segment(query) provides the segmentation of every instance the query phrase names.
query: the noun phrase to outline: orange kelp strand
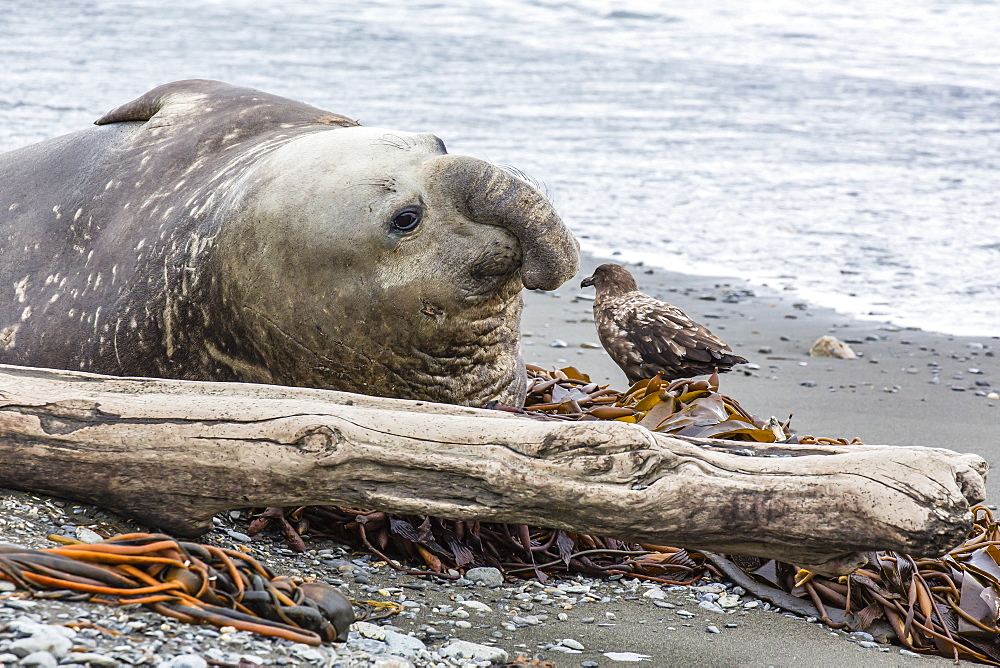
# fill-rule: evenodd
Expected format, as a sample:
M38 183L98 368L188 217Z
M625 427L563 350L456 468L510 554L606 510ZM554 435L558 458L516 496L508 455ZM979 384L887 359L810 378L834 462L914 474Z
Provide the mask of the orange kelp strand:
M303 590L286 578L273 578L268 570L247 555L213 546L177 542L160 534L129 534L93 544L76 543L43 550L9 547L0 549L0 577L38 596L77 599L82 595L92 601L110 605L142 604L155 611L189 623L211 623L314 645L346 637L347 628L356 618L353 607L333 586L313 582ZM242 601L252 581L268 593L263 597L257 596L245 606ZM280 618L284 623L272 622L269 618Z

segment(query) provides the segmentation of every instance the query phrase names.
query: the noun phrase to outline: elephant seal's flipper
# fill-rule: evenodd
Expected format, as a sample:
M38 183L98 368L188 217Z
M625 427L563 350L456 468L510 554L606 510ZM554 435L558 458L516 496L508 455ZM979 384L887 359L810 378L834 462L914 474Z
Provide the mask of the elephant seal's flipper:
M241 108L251 109L257 118L275 124L288 123L297 125L319 123L330 125L355 126L360 125L351 119L302 103L254 89L235 86L218 81L201 79L192 79L165 84L151 90L139 97L110 111L94 122L98 126L131 121L147 122L156 117L163 119L176 117L183 114L211 113L219 108L226 109Z

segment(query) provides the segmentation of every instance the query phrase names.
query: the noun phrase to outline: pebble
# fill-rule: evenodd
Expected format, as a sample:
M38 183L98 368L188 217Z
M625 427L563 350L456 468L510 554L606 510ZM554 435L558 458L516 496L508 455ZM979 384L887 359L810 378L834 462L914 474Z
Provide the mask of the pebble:
M584 645L578 641L572 638L566 638L559 641L559 644L572 649L581 651L585 649Z
M816 340L810 348L809 353L810 357L828 357L844 359L854 359L859 355L847 344L859 344L864 342L857 339L846 339L842 341L831 335L825 335Z
M42 653L49 654L59 659L67 655L72 646L72 641L64 635L56 632L40 632L28 637L16 640L9 645L9 651L20 657L26 657L30 655Z
M659 587L651 587L644 592L642 596L646 598L657 600L661 600L666 598L666 593L662 591Z
M360 621L352 624L351 626L351 630L356 632L363 637L381 641L385 639L386 635L386 630L379 626L368 622Z
M231 538L240 542L251 542L251 537L247 534L236 531L229 529L224 529L225 533Z
M653 600L653 604L658 607L666 609L673 609L677 607L673 604L663 600Z
M719 606L726 609L738 607L741 601L739 597L735 595L723 595L716 601Z
M470 569L466 572L464 578L473 583L492 588L502 586L504 582L503 576L499 569L491 567L479 567Z
M77 539L86 544L93 544L102 542L104 538L89 528L82 526L77 526L74 533Z
M569 344L565 341L560 339L555 339L550 342L550 347L555 348L567 348Z
M683 609L679 609L675 612L680 616L690 618L692 618L696 616L695 614Z
M523 617L516 615L512 617L512 622L517 625L524 626L531 626L540 624L540 622L535 616L531 616Z
M602 654L613 661L626 662L638 662L650 660L652 657L648 655L632 652L606 652Z
M710 625L706 627L706 631L711 634L717 634L721 633L720 629L714 625Z
M574 594L589 594L592 588L588 585L567 585L565 586L561 586L558 588L567 593Z
M441 656L449 658L471 659L475 661L488 661L494 663L505 663L508 659L508 655L506 651L500 648L492 647L466 641L459 640L452 643L438 651Z
M426 646L422 640L413 636L395 631L390 630L386 630L385 642L388 647L390 652L394 654L399 654L410 657L416 657L427 650ZM456 626L460 623L456 621Z
M546 650L554 651L567 654L579 654L580 651L562 645L556 644L557 645L545 644L542 648Z
M870 641L863 640L856 643L860 647L871 649L877 649L880 647L877 643Z
M477 612L490 612L493 610L487 605L479 601L471 600L473 601L464 601L460 602L461 605Z
M725 610L717 603L713 601L699 601L699 608L719 613L725 613Z
M55 668L60 664L52 653L45 651L37 651L23 657L18 664L22 666L42 668Z
M721 583L711 583L704 585L699 585L690 587L690 592L701 593L710 593L721 594L727 591L725 584ZM682 586L678 588L672 587L671 586L670 591L677 592L685 592L688 588Z

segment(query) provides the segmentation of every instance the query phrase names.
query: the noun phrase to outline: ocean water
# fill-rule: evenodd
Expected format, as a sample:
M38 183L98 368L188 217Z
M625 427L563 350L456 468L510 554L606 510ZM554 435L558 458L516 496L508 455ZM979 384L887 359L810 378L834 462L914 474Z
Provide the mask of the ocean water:
M376 126L436 133L455 151L515 166L542 185L587 250L690 273L732 276L795 290L803 299L865 317L956 334L1000 336L1000 2L993 0L845 0L832 4L784 0L633 2L589 0L378 0L367 2L276 3L266 0L125 0L100 2L65 0L58 3L0 2L0 151L85 127L102 113L156 85L181 78L213 78L293 97Z

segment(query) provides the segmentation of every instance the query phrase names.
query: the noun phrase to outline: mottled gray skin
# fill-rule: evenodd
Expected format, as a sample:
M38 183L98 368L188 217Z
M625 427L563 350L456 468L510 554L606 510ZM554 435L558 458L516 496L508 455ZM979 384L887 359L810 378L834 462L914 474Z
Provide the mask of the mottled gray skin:
M494 399L517 405L523 401L525 381L519 338L522 287L554 289L577 272L578 246L549 204L534 188L483 161L448 154L437 137L361 127L347 118L278 96L210 81L194 80L165 85L109 113L93 128L0 155L0 362L120 375L273 383L474 405ZM423 216L414 231L392 226L397 212L408 207Z

